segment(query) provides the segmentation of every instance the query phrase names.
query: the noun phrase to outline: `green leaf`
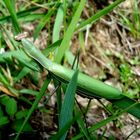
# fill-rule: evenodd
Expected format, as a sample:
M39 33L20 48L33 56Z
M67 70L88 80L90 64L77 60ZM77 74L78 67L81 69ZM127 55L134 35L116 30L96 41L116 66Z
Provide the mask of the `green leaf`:
M14 116L14 115L17 111L17 103L15 99L11 98L7 101L5 108L6 106L6 111L8 115L13 116Z
M4 0L4 2L8 10L11 15L12 20L13 24L14 29L15 27L16 34L20 33L21 31L21 29L18 23L18 21L15 8L14 6L14 2L13 2L10 0Z
M0 97L0 102L1 104L6 106L7 103L10 99L10 97L6 95L4 95Z
M26 110L21 110L16 113L15 115L16 119L21 119L26 117L29 111L30 110L24 109Z
M0 118L0 126L4 125L8 123L9 123L8 117L4 116Z
M77 83L78 72L80 71L76 70L72 77L72 78L69 84L68 85L67 90L66 88L66 92L64 98L64 103L63 101L62 108L60 114L59 126L59 130L60 130L73 118L72 116L74 105L75 94ZM67 134L67 131L61 138L62 140L65 139L65 138Z
M17 120L13 122L12 127L17 133L20 129L24 120L22 119L18 120ZM24 132L28 132L32 131L32 128L30 124L28 123L26 123L23 130L22 131Z
M3 117L4 114L2 109L0 105L0 118Z

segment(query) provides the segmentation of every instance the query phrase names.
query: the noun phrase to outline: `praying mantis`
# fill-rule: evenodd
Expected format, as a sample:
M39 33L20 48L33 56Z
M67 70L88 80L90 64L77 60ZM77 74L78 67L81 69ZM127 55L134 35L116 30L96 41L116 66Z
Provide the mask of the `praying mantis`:
M110 101L114 104L123 109L124 109L136 103L137 102L133 100L126 96L119 90L100 81L96 79L90 77L82 73L80 73L78 74L77 87L77 91L76 91L78 94L88 98L104 98ZM52 61L45 57L39 49L37 49L33 43L25 38L21 39L21 41L24 51L33 59L35 60L40 64L47 70L51 73L56 76L59 81L68 83L72 77L73 73L74 75L74 70L72 70L56 63ZM140 104L138 103L127 111L139 119L140 119L140 113L139 108L140 110Z

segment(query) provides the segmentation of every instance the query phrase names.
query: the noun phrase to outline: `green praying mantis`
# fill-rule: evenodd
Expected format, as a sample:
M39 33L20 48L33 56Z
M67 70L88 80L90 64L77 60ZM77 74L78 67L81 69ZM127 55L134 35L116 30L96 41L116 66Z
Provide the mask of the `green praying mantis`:
M137 102L133 100L126 96L119 90L100 81L90 77L82 73L79 73L78 76L77 87L77 91L76 91L78 94L88 98L104 98L110 101L114 104L118 106L120 108L124 109L136 103ZM33 43L25 38L21 39L21 40L23 47L24 50L28 55L39 63L47 70L51 73L56 76L59 81L68 83L74 73L74 70L70 69L67 68L63 66L53 62L44 56L40 50L35 47ZM130 113L140 119L140 104L138 103L127 111Z

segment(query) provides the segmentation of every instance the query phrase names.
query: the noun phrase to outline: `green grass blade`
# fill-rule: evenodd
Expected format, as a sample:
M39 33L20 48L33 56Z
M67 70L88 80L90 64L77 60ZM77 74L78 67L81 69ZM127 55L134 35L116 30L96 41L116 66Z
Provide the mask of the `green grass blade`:
M39 102L44 94L47 88L49 83L50 83L50 78L46 77L48 78L45 80L43 85L40 91L33 104L30 110L29 111L29 112L22 125L15 139L16 140L18 140L19 137L21 132L22 132L23 129L25 125L29 119L31 115L37 106Z
M85 54L85 45L84 34L81 30L81 32L79 32L79 40L80 46Z
M121 115L125 112L126 112L132 108L133 108L139 104L137 103L136 103L132 104L132 105L127 107L123 110L117 114L115 114L112 116L108 117L108 118L101 121L95 124L91 127L89 129L90 134L91 133L99 129L107 124L112 121L115 120ZM71 139L73 140L77 140L81 139L84 135L80 133L81 134L79 134L76 136Z
M17 54L20 52L13 50L15 51L11 51L3 52L0 56L0 60L2 60L2 62L6 62L6 60L10 60L14 55L14 54L18 53Z
M62 83L55 79L56 78L52 76L53 78L54 84L56 89L59 85L60 87L57 89L56 94L56 98L57 108L57 112L60 114L61 109L62 105L62 93L63 95L62 90L63 88ZM60 118L59 114L57 120L58 118L58 123L59 121L59 116ZM65 90L64 89L64 91L65 91Z
M71 39L75 29L76 29L77 23L79 20L81 14L83 10L84 6L86 2L86 0L81 0L81 1L75 13L69 26L67 30L60 46L61 47L59 47L54 59L55 62L60 63L63 57L66 50L68 49L69 45Z
M28 99L27 98L23 96L19 96L19 102L20 100L24 102L28 105L31 105L31 107L33 103Z
M29 68L36 71L39 71L39 66L38 68L37 64L32 61L31 60L22 50L19 50L15 51L11 51L3 53L0 57L2 60L12 59L12 57L16 58L17 60Z
M75 95L76 88L77 84L78 70L76 70L72 77L72 78L69 84L68 83L68 87L67 87L65 95L63 105L62 103L62 108L60 114L59 126L59 130L60 130L71 120L73 115L72 115L74 107ZM66 138L67 132L61 137L61 140L64 140Z
M35 31L33 35L34 39L35 41L38 36L40 32L46 24L50 19L52 15L52 13L53 15L55 10L57 10L54 8L58 5L54 6L53 8L48 11L48 12L42 19L39 23L38 26L37 26Z
M138 4L138 1L136 0L134 0L134 4L133 13L133 17L134 21L132 22L136 23L136 29L139 29L140 25L140 20L139 22L140 16Z
M42 51L45 56L48 56L50 52L54 52L56 50L54 49L58 49L56 48L61 44L62 40L61 38L60 40L58 40L52 44L50 45Z
M116 100L111 100L111 102L117 106L122 109L125 109L130 106L136 103L137 102L138 104L131 108L126 112L128 112L137 118L140 119L140 103L136 101L127 97L124 97L124 98Z
M72 119L68 121L62 129L55 135L50 138L50 140L59 140L64 133L66 133L66 132L71 126L74 122L80 118L80 116L76 115L78 116L76 116Z
M40 14L38 13L33 13L35 14L31 13L38 9L40 8L38 7L34 7L27 10L24 10L20 12L17 12L17 17L19 21L26 21L26 17L36 16L37 18L35 19L41 18L43 18L41 17L45 14L41 13ZM0 18L0 24L3 24L8 22L11 21L12 17L10 16L4 16ZM38 16L40 17L37 17Z
M77 110L79 109L75 109L75 113L77 117L77 115L81 116L77 119L77 122L79 126L79 127L81 130L81 131L84 135L86 139L86 140L90 140L90 137L87 129L85 125L84 119L81 118L82 114Z
M4 0L4 2L11 16L13 24L13 26L15 29L16 34L20 33L21 31L21 29L18 23L18 21L15 8L13 5L14 5L11 0Z
M74 122L74 119L70 120L65 124L65 125L57 134L53 136L50 140L60 140L62 136L66 133L67 133L67 131L71 126Z
M35 71L39 71L39 69L36 64L31 62L32 61L26 61L24 58L23 56L23 58L18 55L14 57L18 60L20 60L18 61L22 63L22 64Z
M122 2L125 0L116 0L115 2L102 10L98 12L94 15L81 23L76 29L77 30L82 28L88 25L88 24L92 24L96 22L96 21L100 19L100 17L101 17L107 14Z
M61 26L63 21L64 13L63 8L63 4L61 4L58 9L55 21L53 30L53 34L52 38L53 42L52 40L53 43L59 40L59 36L61 28Z
M26 17L27 19L27 16L29 20L29 17L33 19L32 20L38 19L43 18L41 17L45 14L43 13L36 13L34 12L42 7L39 6L32 6L31 8L17 12L17 16L18 20L23 21L27 21ZM11 16L4 16L0 18L0 24L3 24L8 22L11 21ZM58 3L61 3L59 2L50 2L52 3L47 3L43 4L44 7L51 6L52 4L52 6ZM33 18L33 16L37 16L35 17Z
M25 94L32 95L36 96L39 95L39 92L34 90L28 89L22 89L18 92L21 94Z
M13 50L14 48L18 49L18 44L13 38L13 36L12 38L10 32L1 25L0 26L3 34L5 34L6 38L7 36L7 40L6 42L5 40L6 44L8 40L8 43L9 41L11 45L10 50ZM3 35L3 36L4 36L5 35ZM7 44L7 45L8 45L9 44Z
M137 32L134 27L132 22L131 22L129 18L125 17L123 14L119 13L119 14L122 18L123 24L125 24L129 29L134 36L138 33Z
M9 86L9 82L8 81L3 74L3 72L2 74L0 69L0 83L1 81L4 85Z
M68 63L72 66L73 66L73 69L76 69L77 65L77 59L75 59L75 57L71 51L70 50L66 50L65 54L65 58ZM75 61L75 64L72 63ZM79 65L78 68L80 69Z
M14 79L14 83L15 83L21 79L29 73L31 72L31 69L25 66L24 68L23 66L23 68L20 72Z
M21 22L34 22L36 20L41 20L44 16L46 14L42 13L31 13L31 14L21 17L17 16L20 18L18 20Z

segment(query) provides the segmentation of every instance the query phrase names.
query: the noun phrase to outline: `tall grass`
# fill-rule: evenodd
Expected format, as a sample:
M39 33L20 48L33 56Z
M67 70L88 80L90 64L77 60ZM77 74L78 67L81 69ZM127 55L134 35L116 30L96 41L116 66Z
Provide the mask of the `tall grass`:
M44 96L49 84L53 82L56 87L57 98L56 98L58 117L56 114L58 121L57 125L58 129L52 137L52 139L66 139L71 126L74 126L78 124L78 129L73 139L79 139L84 138L89 139L93 139L95 135L91 135L97 130L106 125L110 122L119 118L123 113L128 112L140 120L140 110L139 112L140 105L137 101L126 96L119 90L100 81L92 78L76 70L61 65L66 52L70 46L70 42L75 33L79 33L80 44L84 47L84 40L83 29L89 25L92 25L105 15L106 15L125 0L118 0L106 7L87 19L82 19L82 13L86 6L87 2L86 0L76 1L72 3L68 2L60 2L60 1L40 3L34 2L34 6L27 3L23 6L24 11L18 11L19 7L17 9L15 1L5 0L1 3L4 7L3 9L1 6L2 16L0 19L1 28L0 43L0 50L4 49L5 51L1 53L0 58L0 88L1 92L0 103L0 117L1 115L0 125L4 130L6 124L10 126L10 129L16 133L15 140L17 140L23 131L32 131L29 120L35 109L39 109L38 105L43 96ZM110 117L95 124L88 128L85 120L85 116L75 101L75 92L89 99L94 98L104 98L118 107L118 113L113 113ZM34 41L39 39L39 36L43 29L46 29L46 25L48 25L49 35L51 45L41 51L35 47L33 42L26 39L22 39L19 41L15 40L14 36L24 31L23 27L26 23L35 24L35 28L34 33L29 37L33 37ZM31 85L22 89L16 87L16 85L21 84L26 78L29 80ZM46 80L42 80L41 86L38 86L43 71L48 71L46 78ZM53 62L47 58L51 52L54 52ZM70 17L66 17L69 9L73 8ZM135 13L133 18L138 22L139 15ZM23 107L22 102L26 103L30 108ZM48 101L54 93L53 93L44 104L48 103ZM30 100L30 96L34 97L34 101ZM14 32L8 31L8 26ZM138 8L135 3L135 10L139 9ZM32 87L38 87L34 89L29 89ZM11 127L17 125L16 129ZM24 122L18 124L17 121ZM9 125L11 121L14 125ZM50 26L52 22L54 26ZM6 109L2 109L4 105ZM3 14L6 10L6 15ZM11 104L6 104L7 101ZM125 21L127 20L122 16ZM36 90L40 87L39 91ZM65 94L63 99L63 93ZM7 115L4 114L5 111ZM19 104L19 107L16 105Z

